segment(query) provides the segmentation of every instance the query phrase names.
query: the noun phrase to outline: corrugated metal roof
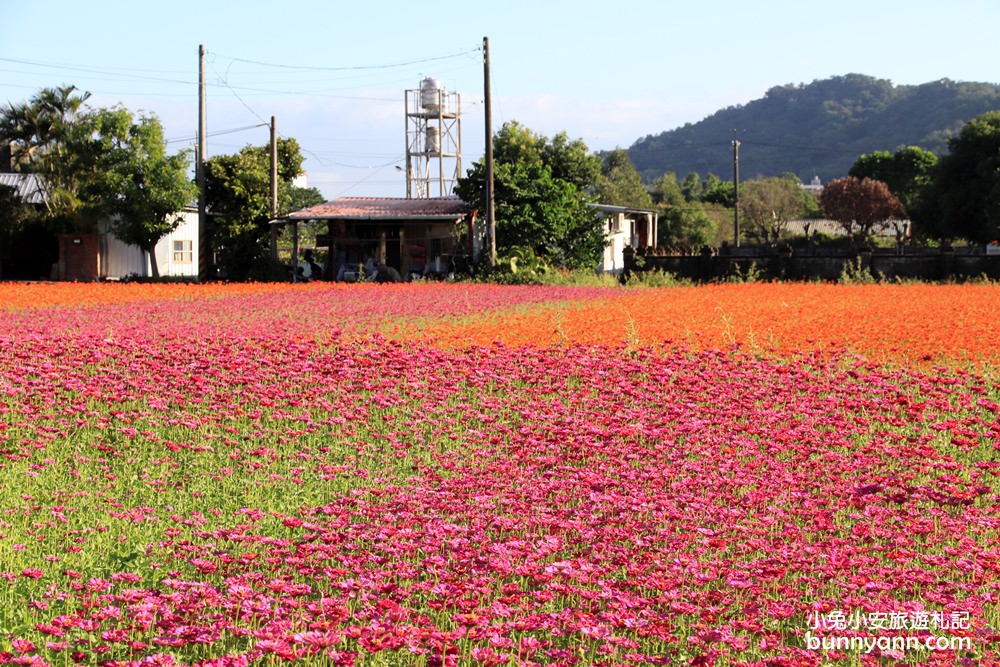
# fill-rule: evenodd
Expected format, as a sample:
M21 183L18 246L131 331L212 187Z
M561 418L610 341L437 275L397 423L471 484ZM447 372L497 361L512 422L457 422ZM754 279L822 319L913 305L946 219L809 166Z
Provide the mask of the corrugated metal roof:
M472 211L471 207L459 198L454 196L434 198L394 198L344 197L292 213L288 217L293 220L324 219L399 220L411 218L422 219L460 219Z
M10 173L0 173L0 185L10 187L14 189L17 195L24 203L33 204L44 204L45 200L44 189L39 178L34 174Z

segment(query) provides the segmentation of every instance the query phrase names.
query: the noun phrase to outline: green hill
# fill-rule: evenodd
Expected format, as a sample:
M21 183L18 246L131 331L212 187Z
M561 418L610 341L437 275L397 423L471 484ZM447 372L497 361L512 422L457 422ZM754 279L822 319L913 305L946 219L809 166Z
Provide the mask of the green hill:
M817 175L825 182L845 175L858 156L878 150L894 151L903 145L914 145L943 156L947 151L947 139L958 134L964 123L986 112L1000 109L1000 85L987 83L962 83L946 79L914 86L894 86L891 82L854 73L806 84L772 87L762 99L720 110L701 121L638 140L628 150L630 158L647 183L670 170L682 178L693 171L704 177L711 172L726 180L733 179L733 130L740 141L740 180L792 172L806 183Z

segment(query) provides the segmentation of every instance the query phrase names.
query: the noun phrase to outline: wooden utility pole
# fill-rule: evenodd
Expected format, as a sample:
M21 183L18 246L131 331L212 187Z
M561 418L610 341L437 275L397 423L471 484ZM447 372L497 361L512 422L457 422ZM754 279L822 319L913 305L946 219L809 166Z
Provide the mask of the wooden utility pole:
M489 40L484 36L483 41L484 63L484 95L485 117L485 150L487 217L487 232L489 243L489 266L492 270L496 265L495 213L494 198L494 169L492 135L492 126L490 79Z
M205 174L205 167L207 147L206 134L207 118L206 101L205 62L205 45L199 45L199 118L198 141L196 168L196 181L199 192L198 205L198 282L205 282L209 275L209 267L211 259L210 240L207 217L207 204Z
M737 138L736 130L734 128L733 133L733 157L734 179L734 244L736 248L740 247L740 231L739 208L739 149L740 143Z

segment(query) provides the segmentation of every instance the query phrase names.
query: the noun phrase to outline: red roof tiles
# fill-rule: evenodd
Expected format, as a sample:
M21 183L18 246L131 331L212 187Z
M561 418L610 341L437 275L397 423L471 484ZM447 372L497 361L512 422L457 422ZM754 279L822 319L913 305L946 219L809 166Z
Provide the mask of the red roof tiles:
M436 198L395 198L343 197L309 208L292 213L288 217L293 220L326 219L395 220L412 218L425 219L460 219L472 211L471 207L459 198L453 196Z

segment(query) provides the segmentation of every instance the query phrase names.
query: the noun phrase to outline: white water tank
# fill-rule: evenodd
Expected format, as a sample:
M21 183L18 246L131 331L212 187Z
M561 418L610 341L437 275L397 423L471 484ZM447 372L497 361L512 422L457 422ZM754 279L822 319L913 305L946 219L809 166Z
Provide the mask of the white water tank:
M441 96L439 80L429 77L422 80L420 84L420 92L421 106L425 109L436 111L439 109Z
M430 125L426 128L425 139L425 151L431 155L437 155L440 151L440 129L436 126Z

